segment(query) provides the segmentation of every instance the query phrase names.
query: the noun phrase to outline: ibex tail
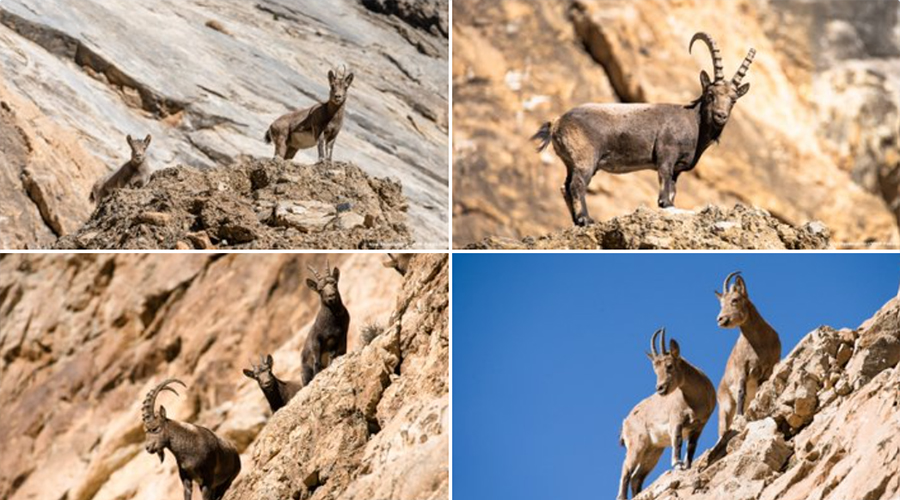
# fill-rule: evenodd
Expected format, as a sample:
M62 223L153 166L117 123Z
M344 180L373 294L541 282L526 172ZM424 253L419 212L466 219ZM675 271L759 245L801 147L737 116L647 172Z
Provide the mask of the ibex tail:
M266 144L270 144L271 142L271 137L270 130L271 129L267 130L264 139Z
M531 137L531 140L538 140L540 141L537 147L537 151L540 152L544 150L551 141L551 122L545 122L540 128L536 134Z

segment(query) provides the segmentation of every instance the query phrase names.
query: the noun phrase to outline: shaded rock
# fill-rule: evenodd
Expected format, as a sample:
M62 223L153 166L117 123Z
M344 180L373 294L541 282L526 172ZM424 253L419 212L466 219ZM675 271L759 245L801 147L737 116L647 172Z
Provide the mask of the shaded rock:
M503 238L486 238L481 242L465 247L471 249L714 249L823 249L829 246L829 232L820 228L814 230L809 225L798 228L782 223L763 210L738 205L728 211L714 206L708 206L698 212L649 209L642 207L631 214L582 228L573 228L535 238L529 237L520 241Z

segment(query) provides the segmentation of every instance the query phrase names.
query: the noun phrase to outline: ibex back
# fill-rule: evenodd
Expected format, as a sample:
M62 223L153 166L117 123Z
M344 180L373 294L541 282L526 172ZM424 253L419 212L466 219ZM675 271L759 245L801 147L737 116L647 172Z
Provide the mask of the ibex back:
M566 165L567 175L562 193L574 224L583 226L593 222L588 213L585 196L588 185L598 169L617 174L649 169L657 171L659 182L658 207L673 207L675 195L675 184L679 175L694 168L707 147L721 135L736 101L748 92L749 84L740 84L756 52L751 49L732 81L724 81L722 61L717 45L708 34L698 33L692 38L689 49L697 39L707 44L712 54L716 78L712 81L704 70L699 74L703 94L688 105L668 104L587 104L572 109L554 121L545 123L531 139L539 140L538 152L552 142L556 153Z

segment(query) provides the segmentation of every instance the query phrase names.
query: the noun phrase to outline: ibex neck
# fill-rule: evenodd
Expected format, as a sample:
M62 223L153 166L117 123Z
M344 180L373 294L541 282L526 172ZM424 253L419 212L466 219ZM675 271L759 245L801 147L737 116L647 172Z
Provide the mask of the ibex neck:
M752 303L749 303L748 310L748 318L740 327L741 333L753 346L757 346L762 342L766 342L772 337L777 335L772 327L766 322Z
M698 138L696 151L694 157L695 164L712 142L717 141L723 129L714 124L708 115L705 104L702 102L694 107L698 130Z
M169 420L166 425L170 426L168 431L169 433L169 448L175 457L177 461L181 461L182 457L190 453L199 446L197 432L200 428L191 425Z
M282 386L285 384L280 380L274 377L275 383L271 388L263 392L273 412L283 407L285 403L282 397Z
M336 104L329 99L326 105L326 109L328 117L330 118L336 115L343 107L344 103Z
M701 371L686 361L682 360L682 368L684 375L684 381L681 385L681 390L685 399L692 408L696 408L707 403L707 400L712 388L712 383Z

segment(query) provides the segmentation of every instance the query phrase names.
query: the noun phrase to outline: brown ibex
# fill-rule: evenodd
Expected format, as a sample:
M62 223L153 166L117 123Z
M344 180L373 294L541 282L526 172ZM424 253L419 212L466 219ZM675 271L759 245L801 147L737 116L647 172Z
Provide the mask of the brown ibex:
M297 382L283 381L277 378L272 372L273 364L273 359L270 354L265 357L260 357L260 364L255 367L251 361L251 369L243 369L244 375L257 381L272 410L273 414L279 409L286 405L303 386Z
M663 208L673 206L678 175L694 168L703 153L713 141L717 141L725 126L735 102L749 91L749 84L740 85L756 53L752 47L732 81L724 81L722 60L716 43L705 33L696 33L690 41L689 50L697 39L707 44L712 54L715 78L712 82L705 70L700 73L702 95L688 105L670 104L587 104L574 108L552 122L546 122L531 139L539 141L538 151L542 151L552 141L556 153L566 165L567 175L562 192L574 224L584 226L593 222L588 213L585 196L588 185L598 170L619 174L648 169L657 170L660 187L658 205Z
M656 393L636 405L623 422L620 443L627 448L617 499L626 500L629 484L633 498L641 491L646 476L652 471L666 447L672 446L672 467L683 470L690 468L702 430L712 414L716 402L715 387L706 375L681 357L678 342L670 340L669 352L665 350L665 328L656 331L651 338L651 352L647 353L657 377ZM681 448L685 437L687 441L687 454L685 463L681 459ZM660 346L656 349L656 340L661 333Z
M158 394L163 391L168 391L178 394L169 384L176 383L186 387L184 383L176 379L167 379L151 390L144 400L142 411L143 424L146 435L146 452L159 456L160 461L164 461L164 451L167 447L175 457L184 490L184 500L190 500L192 495L193 482L198 482L203 500L220 500L241 470L239 454L233 445L206 428L186 423L168 420L164 406L160 406L157 414L155 404Z
M316 279L307 279L307 285L320 295L320 307L314 322L308 334L301 354L302 366L302 383L305 387L311 382L315 375L330 365L336 357L347 353L347 338L350 319L349 313L342 301L338 286L340 272L337 267L331 269L326 259L324 278L313 267L307 267Z
M721 328L740 328L740 334L727 362L724 374L717 390L717 398L719 406L719 427L718 431L720 439L730 428L735 415L742 415L755 396L759 386L770 377L781 356L781 344L777 332L765 321L749 298L744 280L739 271L728 274L723 284L723 293L715 292L722 307L716 321ZM729 288L729 283L734 276L734 282Z
M99 203L103 198L112 192L127 185L133 181L135 186L142 186L148 182L152 172L149 165L146 161L146 152L152 138L149 133L144 140L134 139L129 134L126 139L131 149L131 156L130 160L114 171L100 179L94 184L90 196L90 200L95 203Z
M331 162L334 144L343 124L345 102L349 88L354 78L353 72L346 74L346 68L342 67L336 74L334 70L329 70L328 75L330 90L329 100L325 103L318 103L310 107L285 114L274 121L266 132L265 138L266 144L274 142L275 148L275 157L289 160L293 158L300 149L305 149L318 146L318 160Z

